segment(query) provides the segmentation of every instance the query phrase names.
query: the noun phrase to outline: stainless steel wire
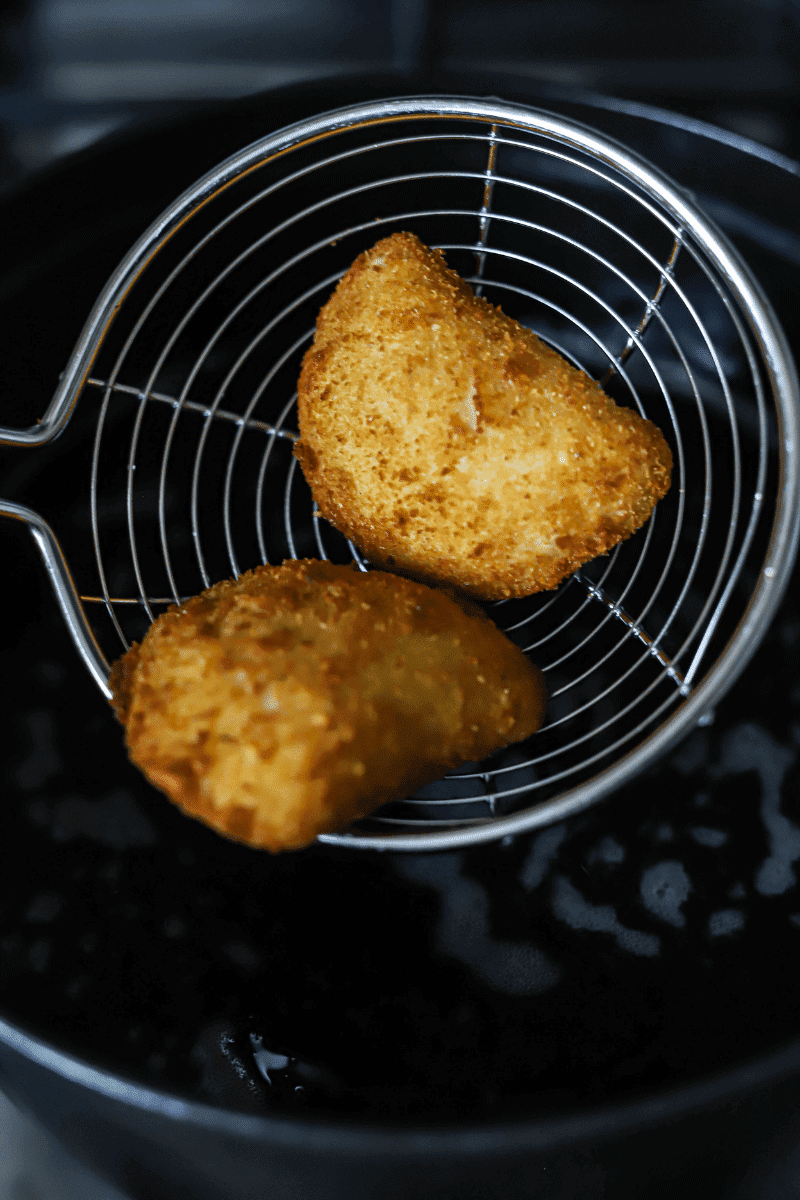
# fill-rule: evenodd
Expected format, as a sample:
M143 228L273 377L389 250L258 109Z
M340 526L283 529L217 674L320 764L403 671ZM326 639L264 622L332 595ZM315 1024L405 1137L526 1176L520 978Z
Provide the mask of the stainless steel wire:
M418 849L455 846L535 827L592 803L645 768L708 710L741 669L778 602L797 539L798 392L793 365L772 312L739 257L681 189L623 147L557 115L491 101L439 97L400 99L321 116L248 147L178 200L123 263L98 303L51 408L53 428L78 401L97 408L88 498L96 576L80 589L97 640L119 654L165 606L256 564L309 555L370 566L320 515L293 457L297 373L319 309L355 256L387 233L406 228L443 250L473 286L662 428L673 449L674 486L644 530L549 593L490 606L493 620L544 669L550 696L549 721L531 741L465 767L332 840L360 847Z

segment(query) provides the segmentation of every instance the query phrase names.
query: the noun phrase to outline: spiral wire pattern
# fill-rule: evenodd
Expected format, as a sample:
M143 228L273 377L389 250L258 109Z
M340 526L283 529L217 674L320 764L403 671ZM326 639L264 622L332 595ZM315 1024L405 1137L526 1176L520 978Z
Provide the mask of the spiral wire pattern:
M89 490L97 582L81 596L98 637L113 657L129 647L165 607L255 565L306 556L370 565L319 513L291 451L296 435L296 380L319 310L355 257L382 237L403 229L444 250L448 261L474 288L600 382L612 397L656 422L670 443L674 458L673 487L640 533L576 573L553 592L488 605L491 618L544 670L550 699L546 725L535 737L458 771L331 840L378 847L450 846L534 826L591 802L647 764L680 716L745 617L762 576L779 492L780 435L772 379L746 307L696 228L688 228L608 142L601 156L575 139L571 123L521 121L498 106L494 119L484 103L408 107L331 119L241 163L165 232L128 286L81 389L81 401L98 409Z

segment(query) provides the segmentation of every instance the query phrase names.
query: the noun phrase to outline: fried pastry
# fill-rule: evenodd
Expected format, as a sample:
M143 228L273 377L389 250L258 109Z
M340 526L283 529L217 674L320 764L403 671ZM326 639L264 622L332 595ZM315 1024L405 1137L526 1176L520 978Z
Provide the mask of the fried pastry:
M408 579L305 559L253 570L234 581L224 581L157 618L142 641L114 664L109 682L132 762L180 808L227 836L272 851L304 847L323 831L341 830L391 799L401 798L455 766L531 735L544 719L545 694L541 671L476 607Z
M322 514L363 551L371 563L432 583L446 583L485 600L523 595L554 587L582 564L613 547L643 525L670 485L671 453L657 426L607 397L598 384L472 290L446 263L441 251L427 249L413 234L396 233L357 258L319 315L314 342L305 356L298 384L299 442L294 450Z

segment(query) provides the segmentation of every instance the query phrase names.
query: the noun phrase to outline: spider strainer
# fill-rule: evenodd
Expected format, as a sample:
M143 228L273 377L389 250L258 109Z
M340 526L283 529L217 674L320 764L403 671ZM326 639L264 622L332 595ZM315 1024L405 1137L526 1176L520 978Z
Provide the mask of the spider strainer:
M140 240L113 274L82 332L46 416L29 431L0 430L0 441L29 446L48 443L63 430L79 400L96 414L86 499L94 550L94 572L74 585L54 533L37 513L2 501L0 512L30 524L76 646L107 696L107 656L120 655L164 607L258 563L315 555L369 566L318 514L293 455L296 378L318 311L356 255L392 231L407 230L446 251L448 261L482 293L596 378L617 401L636 408L659 425L670 443L675 463L672 489L643 530L552 592L489 606L490 615L544 670L550 697L548 720L540 733L383 810L347 834L321 839L351 846L416 850L455 847L538 827L593 803L649 765L713 708L753 652L781 597L791 566L798 533L798 385L789 350L770 306L738 254L681 189L636 155L594 131L557 115L489 99L418 97L362 104L302 122L249 146L203 178L171 206Z

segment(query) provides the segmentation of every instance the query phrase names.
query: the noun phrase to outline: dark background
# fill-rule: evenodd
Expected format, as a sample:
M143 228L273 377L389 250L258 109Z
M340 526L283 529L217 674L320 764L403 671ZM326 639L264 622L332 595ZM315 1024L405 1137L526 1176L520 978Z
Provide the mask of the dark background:
M399 69L516 75L538 85L553 85L633 99L705 119L794 157L800 157L800 0L429 0L147 0L7 0L0 10L0 182L13 181L123 126L211 100L236 98L304 79Z
M467 80L472 72L518 80L520 89L615 96L708 121L781 154L800 159L800 0L618 0L613 4L588 0L441 0L386 3L342 0L11 0L0 7L0 187L13 187L72 152L156 118L190 115L216 100L233 100L297 82L409 70L433 83L446 72ZM78 1173L46 1137L14 1115L0 1096L0 1200L61 1200L74 1195L86 1200L111 1200L116 1193ZM798 1180L795 1168L787 1169L787 1190ZM109 190L124 189L124 182L109 181Z

